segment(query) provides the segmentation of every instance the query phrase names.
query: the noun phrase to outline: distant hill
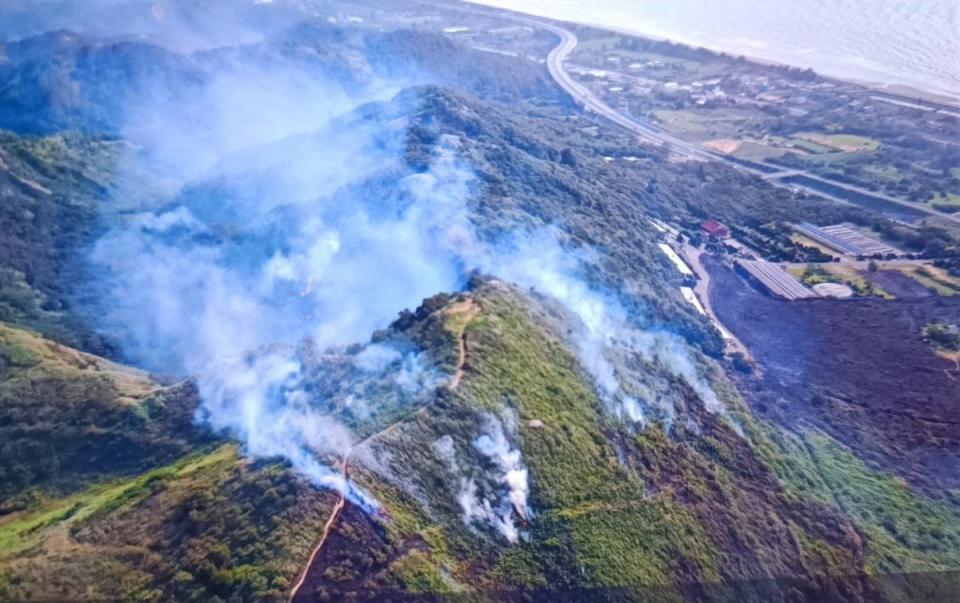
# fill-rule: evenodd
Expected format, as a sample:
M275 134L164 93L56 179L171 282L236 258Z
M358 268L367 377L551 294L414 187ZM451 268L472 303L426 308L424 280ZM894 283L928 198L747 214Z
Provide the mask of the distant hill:
M283 71L296 69L319 79L328 79L350 91L373 83L378 78L391 82L433 84L463 89L494 100L555 99L561 98L542 65L467 48L441 35L423 32L346 29L322 22L309 22L285 29L257 44L189 53L175 52L145 41L105 40L63 30L59 30L0 45L0 127L17 133L47 135L69 130L117 135L138 116L129 110L151 102L165 105L183 120L204 120L207 116L194 114L192 103L219 74L229 74L235 66L255 58L257 63Z
M136 101L136 97L161 93L188 94L191 86L202 82L204 73L196 63L188 58L153 45L133 42L102 43L68 31L58 31L3 45L4 62L0 64L0 127L22 133L48 134L75 129L89 132L116 133L127 118L126 108Z

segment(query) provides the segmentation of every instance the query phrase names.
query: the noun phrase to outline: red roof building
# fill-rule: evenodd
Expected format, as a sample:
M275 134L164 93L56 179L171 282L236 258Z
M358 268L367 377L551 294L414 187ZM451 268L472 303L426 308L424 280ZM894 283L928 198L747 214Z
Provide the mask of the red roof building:
M701 225L701 229L710 237L716 239L724 239L729 237L729 231L726 226L714 220L706 220Z

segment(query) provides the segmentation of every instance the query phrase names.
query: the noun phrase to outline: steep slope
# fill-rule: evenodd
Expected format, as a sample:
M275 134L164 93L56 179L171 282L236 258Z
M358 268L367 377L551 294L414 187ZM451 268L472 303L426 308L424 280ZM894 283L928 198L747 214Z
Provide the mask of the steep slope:
M0 473L0 506L9 512L40 496L76 491L89 481L117 475L135 475L149 468L177 458L208 438L192 428L192 415L196 405L196 394L188 384L166 387L151 381L146 374L63 346L28 332L0 324L0 447L4 460Z
M371 513L347 502L309 568L303 567L332 512L336 496L313 488L281 466L243 462L230 445L192 454L132 478L97 483L62 499L42 498L0 520L2 584L10 596L70 597L81 591L107 597L138 593L150 599L279 595L306 571L298 600L434 597L446 593L478 591L498 598L573 595L615 600L642 596L790 600L802 596L841 600L861 596L891 600L950 584L934 574L897 580L863 573L947 569L956 565L960 500L930 500L891 478L872 472L828 436L811 431L791 435L733 409L729 415L710 414L690 389L676 403L680 421L668 432L657 425L633 430L611 416L568 346L560 307L494 281L475 281L468 293L435 298L376 337L380 341L406 339L447 364L446 378L401 416L381 420L351 449L349 475L377 498L381 509ZM522 503L508 496L503 458L529 473L529 495ZM509 452L506 457L486 455L478 441L499 431ZM657 365L646 368L650 379L668 378ZM512 519L514 533L490 518ZM465 506L466 497L477 496L479 507ZM726 393L732 409L740 404Z
M86 324L75 303L78 285L88 280L81 258L84 249L94 238L103 195L112 189L113 168L123 147L121 142L70 135L45 138L28 138L0 132L0 321L26 326L66 344L103 354L110 354L109 345Z
M127 118L127 110L138 96L154 96L158 94L188 94L192 87L202 82L204 74L199 64L186 57L149 44L134 42L105 43L67 31L57 31L3 45L2 51L5 58L0 68L0 128L31 134L51 134L76 128L89 132L115 133Z
M643 596L738 598L846 600L860 596L894 600L950 585L950 574L889 579L888 571L941 571L955 566L957 531L949 526L960 511L956 500L935 501L861 465L837 442L815 431L789 434L736 413L744 427L707 412L692 391L682 400L684 423L667 432L655 426L635 432L610 417L555 326L557 310L492 280L426 315L425 322L446 321L449 349L466 340L464 371L455 388L438 389L434 402L353 447L351 474L375 494L384 507L372 518L348 503L310 567L298 600L335 600L367 593L452 593L477 590L498 596L548 597L563 593L614 599ZM497 525L464 513L465 482L475 485L496 512L504 494L499 465L477 453L476 438L490 430L490 421L499 422L530 473L530 498L513 545ZM923 541L921 524L940 532L938 545ZM861 499L854 491L872 492L876 501Z
M718 166L672 163L663 150L641 147L620 132L587 137L591 118L549 110L523 110L434 87L407 89L390 102L366 105L342 121L351 127L392 125L373 145L401 143L401 159L376 167L366 179L329 194L334 203L355 194L371 205L397 202L396 181L428 172L440 148L452 149L476 174L469 198L470 221L482 242L495 246L513 231L553 227L563 247L597 254L584 263L584 280L627 308L622 327L663 335L718 396L714 401L671 367L668 355L645 354L621 344L607 358L626 389L650 402L651 416L626 422L599 385L577 338L578 320L542 291L475 274L461 292L438 293L361 344L320 350L313 342L244 351L253 359L275 353L304 367L298 403L351 429L343 450L311 449L311 456L372 496L373 506L321 489L277 459L245 460L250 452L215 438L193 423L198 400L192 384L165 385L152 376L62 346L19 328L0 326L0 435L4 436L3 513L0 517L0 598L137 598L160 600L264 599L288 596L302 575L297 600L433 598L457 593L493 598L689 599L840 600L862 597L907 600L950 584L950 575L876 578L877 573L950 571L958 566L960 501L954 491L924 492L862 463L861 454L804 422L785 428L752 418L715 360L721 348L717 334L676 292L680 279L658 252L648 218L658 217L689 226L708 215L750 224L817 214L858 219L861 213L778 192L762 182ZM3 290L3 319L60 337L46 322L74 315L54 303L72 277L67 267L92 229L96 198L66 195L114 185L76 155L113 158L107 141L7 138L2 157L23 151L15 169L2 169L10 211L3 214L12 286ZM276 237L299 216L281 202L251 230L232 229L242 208L217 204L260 199L264 172L289 166L262 161L241 162L246 179L207 177L158 202L194 210L218 229L165 233L235 250L240 260L275 251ZM336 66L359 48L385 55L456 49L428 38L306 30L282 52L315 56L332 38L350 51L322 58ZM524 98L540 75L523 66L517 90L456 63L432 66L454 83L506 98ZM297 312L307 284L293 291L288 311ZM615 166L602 159L608 153L637 159ZM133 207L156 207L155 199L132 199ZM33 230L31 213L50 218ZM60 321L61 332L88 342ZM41 161L48 144L56 161ZM299 139L276 142L298 149Z
M748 580L787 576L810 579L821 574L852 574L860 572L855 528L832 510L790 501L748 443L724 419L706 412L692 391L683 399L685 423L668 434L656 426L637 433L610 417L560 335L550 328L555 313L493 281L470 293L469 299L480 308L464 329L468 350L463 381L420 415L368 443L376 469L402 495L385 513L413 505L427 515L420 523L442 527L439 535L432 526L419 534L424 543L415 547L410 540L410 564L436 563L435 582L444 576L486 590L612 589L641 585L670 591L688 583ZM528 467L531 476L530 517L523 521L518 544L511 546L495 531L481 522L463 526L462 480L476 480L483 488L491 470L470 442L485 431L490 416L499 417ZM350 559L331 542L317 562L318 570ZM755 516L776 518L772 523L756 524ZM372 481L367 486L384 496L388 493ZM329 583L323 587L330 597L338 596ZM451 456L438 452L448 440ZM495 486L485 496L498 497ZM855 584L838 585L849 591Z
M278 464L254 465L242 459L234 445L218 443L211 434L193 425L197 394L189 382L166 387L151 380L148 374L79 352L22 330L0 325L0 451L4 460L0 469L0 597L53 599L142 597L180 600L234 595L252 599L277 594L286 588L334 496L317 490Z
M44 501L29 511L0 518L0 595L16 599L135 598L145 600L210 600L215 597L257 600L279 596L289 585L311 546L311 536L319 530L334 501L333 494L313 489L279 465L253 465L240 459L234 446L228 445L186 457L133 478L97 484L67 498Z

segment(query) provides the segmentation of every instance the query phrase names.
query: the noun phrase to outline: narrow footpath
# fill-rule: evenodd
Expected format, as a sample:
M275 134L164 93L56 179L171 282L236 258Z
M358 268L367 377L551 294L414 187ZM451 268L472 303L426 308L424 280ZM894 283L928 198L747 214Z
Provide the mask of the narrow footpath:
M326 542L332 528L346 504L346 499L343 491L340 491L339 497L332 510L330 515L324 525L319 541L312 551L304 568L301 572L298 580L292 588L288 599L288 603L293 603L296 599L309 574L310 569L323 548ZM351 449L344 457L342 469L342 475L345 485L348 478L348 466Z
M445 311L452 321L458 344L458 360L456 369L447 387L451 390L455 390L463 379L467 358L466 327L480 311L479 305L471 298L463 302L453 305ZM346 504L346 496L340 491L338 499L324 525L320 538L311 553L297 581L291 589L287 602L294 603L307 579L314 564L322 551L332 529ZM425 410L421 408L383 429L369 436L350 448L344 457L342 467L342 476L345 485L349 476L349 460L354 451L363 447L373 440L387 433L391 432L414 415Z

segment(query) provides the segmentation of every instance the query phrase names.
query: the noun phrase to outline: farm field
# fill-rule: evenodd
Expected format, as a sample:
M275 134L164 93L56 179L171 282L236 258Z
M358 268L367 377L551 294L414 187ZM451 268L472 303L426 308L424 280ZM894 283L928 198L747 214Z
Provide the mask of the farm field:
M960 212L960 194L952 193L945 193L947 194L938 193L929 199L929 203L938 210L952 213L955 212Z
M813 265L815 269L811 271L807 266L795 265L788 267L787 271L808 286L812 286L823 283L839 283L849 285L858 295L875 296L887 299L892 299L893 295L883 289L872 284L865 276L866 272L849 263L824 263Z
M758 123L757 115L753 111L736 108L722 108L719 109L658 110L653 113L660 123L674 134L700 142L712 139L726 137L737 137L748 131Z
M796 232L792 232L789 237L791 241L802 246L814 248L827 255L835 257L837 256L837 252L824 245L821 244L806 236Z
M868 262L815 263L816 275L805 278L808 266L804 264L794 264L787 267L787 271L810 286L819 282L846 282L855 288L865 288L872 283L875 295L882 297L900 297L896 292L886 290L882 283L892 280L888 277L873 278L867 268ZM904 284L911 297L924 293L945 296L952 296L960 294L960 279L933 265L899 261L876 261L877 274L895 273L923 288L923 290ZM905 283L902 279L894 278L897 283Z
M866 137L847 134L828 134L813 132L802 132L795 135L795 138L812 142L818 145L846 152L872 151L879 149L881 145L879 141Z

